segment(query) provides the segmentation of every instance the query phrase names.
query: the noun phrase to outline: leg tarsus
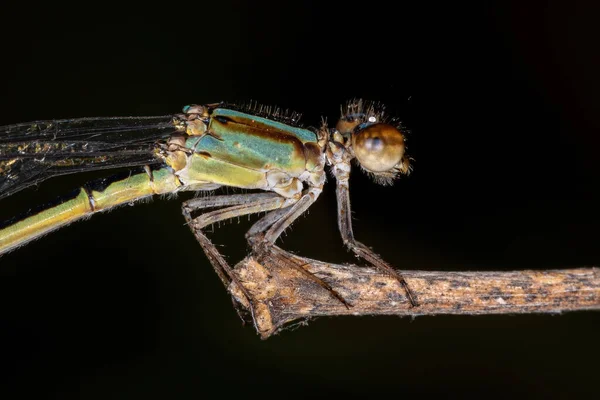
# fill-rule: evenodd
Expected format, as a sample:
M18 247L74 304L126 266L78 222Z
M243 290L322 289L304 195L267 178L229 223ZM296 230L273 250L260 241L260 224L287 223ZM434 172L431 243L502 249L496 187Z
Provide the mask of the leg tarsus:
M400 272L392 267L366 246L362 243L357 241L348 241L345 245L359 257L367 261L367 262L381 271L391 276L396 279L403 289L410 304L411 308L419 305L414 294L408 285L404 277L400 273Z

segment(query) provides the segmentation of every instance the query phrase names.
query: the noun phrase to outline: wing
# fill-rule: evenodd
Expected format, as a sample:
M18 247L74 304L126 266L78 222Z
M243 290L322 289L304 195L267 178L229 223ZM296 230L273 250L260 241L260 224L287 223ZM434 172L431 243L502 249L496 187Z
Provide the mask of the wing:
M31 122L0 127L0 199L55 176L93 170L135 166L162 163L156 155L157 146L177 130L174 124L174 115L146 117L110 117L86 118Z

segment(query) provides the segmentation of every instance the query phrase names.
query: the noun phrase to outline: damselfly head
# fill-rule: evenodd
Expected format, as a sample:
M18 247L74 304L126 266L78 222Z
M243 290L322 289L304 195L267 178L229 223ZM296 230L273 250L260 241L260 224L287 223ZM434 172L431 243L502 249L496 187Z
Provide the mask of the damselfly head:
M377 183L388 184L400 174L408 174L411 170L409 160L405 153L406 147L406 138L405 133L401 126L389 122L385 115L383 106L379 104L366 102L362 100L352 100L342 110L342 115L336 126L335 130L346 139L347 147L351 152L362 169L373 177Z

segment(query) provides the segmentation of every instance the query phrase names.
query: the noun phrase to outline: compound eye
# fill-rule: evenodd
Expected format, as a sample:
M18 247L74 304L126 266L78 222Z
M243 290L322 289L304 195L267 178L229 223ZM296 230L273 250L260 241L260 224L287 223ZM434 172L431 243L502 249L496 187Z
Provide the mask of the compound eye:
M352 144L355 156L363 167L373 172L383 172L388 171L395 167L403 158L405 150L405 142L404 135L394 126L382 123L379 123L370 125L356 132L352 136Z

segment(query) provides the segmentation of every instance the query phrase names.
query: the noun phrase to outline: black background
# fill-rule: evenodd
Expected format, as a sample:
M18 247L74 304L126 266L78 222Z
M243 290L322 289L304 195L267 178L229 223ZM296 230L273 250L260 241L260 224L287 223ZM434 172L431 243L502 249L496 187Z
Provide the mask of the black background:
M321 115L336 120L341 103L355 96L381 101L411 129L409 151L416 160L414 174L391 187L378 187L357 171L351 181L356 235L399 268L433 270L474 270L547 269L600 264L598 191L599 101L598 7L552 2L524 7L515 2L406 6L396 8L375 1L336 4L220 1L170 4L157 9L112 9L60 7L3 6L0 42L2 78L0 125L56 117L176 114L185 104L253 100L301 111L306 125L318 125ZM176 200L159 200L120 209L65 228L0 259L1 387L24 395L34 391L43 398L202 398L210 395L315 396L322 395L420 397L514 396L572 398L597 391L600 315L595 312L534 316L328 318L262 342L249 326L242 327L227 295L179 214L183 195ZM317 204L284 236L284 248L327 261L351 262L337 233L333 187L328 187ZM59 178L1 201L0 219L8 218L105 173ZM212 235L233 263L246 255L243 234L249 223L232 223Z

